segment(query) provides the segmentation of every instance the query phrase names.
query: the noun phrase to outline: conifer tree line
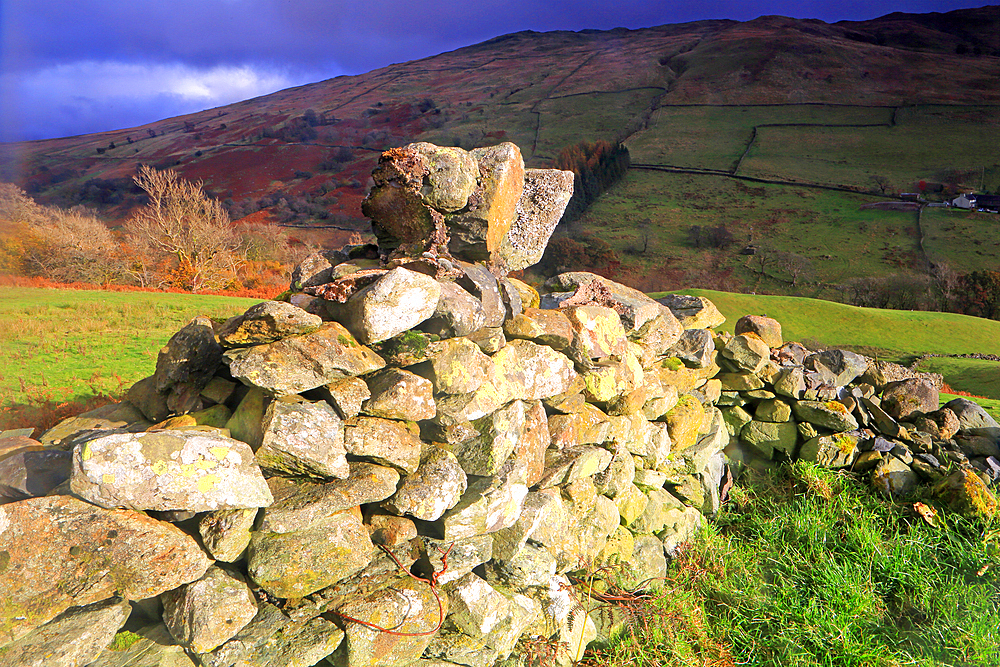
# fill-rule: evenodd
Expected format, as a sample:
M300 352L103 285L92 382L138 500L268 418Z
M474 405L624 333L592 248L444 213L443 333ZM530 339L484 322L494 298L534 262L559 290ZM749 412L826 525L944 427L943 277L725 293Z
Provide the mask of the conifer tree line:
M623 143L600 140L595 142L582 142L563 148L553 162L554 168L571 171L575 173L574 192L563 216L563 221L571 222L579 218L589 205L625 175L630 165L630 158L628 148Z

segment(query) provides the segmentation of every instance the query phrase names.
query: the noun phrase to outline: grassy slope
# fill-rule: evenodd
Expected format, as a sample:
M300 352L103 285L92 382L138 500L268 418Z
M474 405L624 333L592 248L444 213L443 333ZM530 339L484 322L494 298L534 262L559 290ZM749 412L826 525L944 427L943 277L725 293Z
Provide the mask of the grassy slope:
M159 348L182 326L198 315L225 318L241 313L259 299L176 294L0 287L0 358L4 359L0 380L0 406L37 400L47 396L60 401L101 393L115 393L153 372Z

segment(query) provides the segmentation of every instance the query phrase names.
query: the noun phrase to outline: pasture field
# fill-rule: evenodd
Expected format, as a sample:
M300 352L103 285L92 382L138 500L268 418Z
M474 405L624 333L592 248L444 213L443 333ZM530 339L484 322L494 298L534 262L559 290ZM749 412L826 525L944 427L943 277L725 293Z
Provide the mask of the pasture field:
M201 315L224 319L241 313L260 299L168 293L126 292L0 287L0 356L4 361L0 375L0 428L4 427L4 417L17 405L57 405L99 396L117 397L134 382L151 374L155 367L157 353L170 337L194 317Z

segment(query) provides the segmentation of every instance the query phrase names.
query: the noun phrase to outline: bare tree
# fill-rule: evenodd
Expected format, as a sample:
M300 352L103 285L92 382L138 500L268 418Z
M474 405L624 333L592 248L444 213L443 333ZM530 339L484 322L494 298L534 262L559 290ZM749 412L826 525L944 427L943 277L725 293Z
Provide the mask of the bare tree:
M194 291L222 287L235 278L240 262L239 251L241 240L231 227L229 216L220 202L206 195L201 182L185 181L174 170L158 171L144 164L133 181L148 194L149 202L131 215L125 225L126 235L135 255L133 274L142 281L158 280L162 283L173 283Z

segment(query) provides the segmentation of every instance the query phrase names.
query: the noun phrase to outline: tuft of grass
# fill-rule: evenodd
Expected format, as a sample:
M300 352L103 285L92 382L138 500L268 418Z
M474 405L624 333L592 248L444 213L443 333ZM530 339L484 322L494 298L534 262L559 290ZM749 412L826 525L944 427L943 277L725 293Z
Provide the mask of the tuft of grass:
M930 526L906 505L884 500L855 477L801 462L767 473L760 473L733 489L731 503L670 566L666 582L671 594L661 597L660 627L647 635L622 634L599 657L610 667L653 664L728 664L825 666L840 665L986 665L1000 662L1000 580L996 566L996 526L964 519L939 507L940 527Z

